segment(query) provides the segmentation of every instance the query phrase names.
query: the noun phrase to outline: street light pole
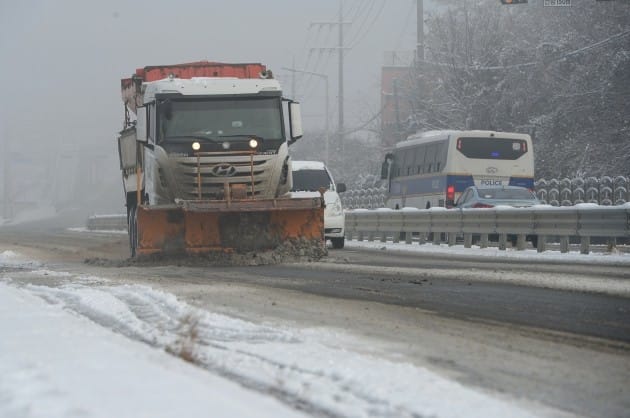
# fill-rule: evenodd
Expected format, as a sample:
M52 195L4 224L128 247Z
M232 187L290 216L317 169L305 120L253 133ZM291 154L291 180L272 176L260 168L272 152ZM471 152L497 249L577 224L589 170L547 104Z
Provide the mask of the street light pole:
M329 97L328 76L325 74L308 71L304 70L300 70L293 68L289 68L283 67L283 69L295 73L301 73L311 75L322 78L325 83L325 163L327 167L329 164L329 101Z
M10 169L9 167L10 159L9 138L5 130L2 140L3 148L2 152L3 164L3 204L2 217L6 219L12 219L12 201L11 197L12 191L11 192L10 173Z

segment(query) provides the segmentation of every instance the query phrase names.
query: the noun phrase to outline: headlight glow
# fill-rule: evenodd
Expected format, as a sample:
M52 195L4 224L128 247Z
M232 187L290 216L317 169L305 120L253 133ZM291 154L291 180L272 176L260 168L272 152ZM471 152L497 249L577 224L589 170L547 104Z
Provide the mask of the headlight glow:
M198 142L193 142L192 144L192 148L194 151L198 151L200 148L200 143Z
M249 144L250 148L255 149L258 147L258 141L256 139L252 138L249 140Z

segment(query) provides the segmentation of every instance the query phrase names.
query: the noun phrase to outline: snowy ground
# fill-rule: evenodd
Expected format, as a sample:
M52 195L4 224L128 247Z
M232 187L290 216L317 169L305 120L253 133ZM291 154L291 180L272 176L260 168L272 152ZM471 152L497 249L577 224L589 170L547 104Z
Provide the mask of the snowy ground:
M558 251L550 250L540 253L535 249L526 249L521 251L511 248L500 250L496 247L481 248L477 245L467 249L461 244L453 246L446 244L435 245L431 243L420 244L416 243L411 244L374 241L370 242L366 241L347 240L345 245L349 248L361 248L378 249L390 251L411 252L419 252L425 254L470 256L472 258L486 258L499 259L503 261L536 260L545 262L554 261L591 264L601 264L630 265L630 253L625 253L618 250L607 252L606 247L591 245L591 253L583 254L575 250L564 253Z
M353 336L329 329L298 329L248 322L193 307L166 293L144 286L120 286L102 278L52 270L11 251L0 252L0 417L208 417L240 416L277 417L306 415L410 417L415 416L460 417L546 416L555 414L542 407L469 388L411 364L394 362L371 356L360 350L362 343ZM42 284L18 285L18 279L24 275L41 279ZM43 284L52 281L58 283L54 288ZM181 358L191 360L197 367Z

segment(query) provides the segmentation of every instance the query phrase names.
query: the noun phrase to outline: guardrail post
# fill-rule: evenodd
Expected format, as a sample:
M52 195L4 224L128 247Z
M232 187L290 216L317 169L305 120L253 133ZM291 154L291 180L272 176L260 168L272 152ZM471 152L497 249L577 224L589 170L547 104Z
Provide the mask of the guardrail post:
M472 234L470 233L465 233L464 236L464 247L467 248L471 248L472 244Z
M432 233L433 237L433 245L440 245L441 239L441 233L437 232L434 232Z
M489 243L489 241L488 234L486 233L480 235L480 248L487 248Z
M564 236L560 237L560 249L561 253L567 253L569 250L569 237L567 236Z
M380 242L384 242L383 243L387 242L387 232L383 231L381 234L380 238Z
M546 235L540 235L538 236L537 245L537 252L540 253L546 251L547 237Z
M419 236L418 240L418 244L421 245L425 244L427 239L427 234L425 233L420 233Z
M524 234L519 234L517 237L516 246L518 251L521 251L525 249L526 245L526 235Z
M363 231L359 231L358 233L357 240L359 241L363 241L364 239L364 235Z
M590 248L590 236L585 236L581 237L580 249L580 253L583 254L589 254Z
M405 243L407 244L411 244L412 242L412 232L407 232L405 238Z
M499 250L504 251L506 250L507 246L507 234L503 233L499 235L499 241L498 246Z
M453 246L456 245L456 240L457 236L456 235L458 234L451 232L449 232L448 235L448 244L449 246Z

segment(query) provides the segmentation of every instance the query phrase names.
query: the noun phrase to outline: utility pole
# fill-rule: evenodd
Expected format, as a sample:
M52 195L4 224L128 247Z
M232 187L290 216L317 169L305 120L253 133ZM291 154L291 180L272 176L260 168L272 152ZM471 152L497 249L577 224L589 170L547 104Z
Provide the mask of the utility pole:
M425 87L424 71L425 67L424 61L425 57L424 36L424 7L423 0L416 0L417 10L417 41L415 57L415 72L416 84L415 82L416 90L416 108L415 112L421 112L425 105L424 99ZM421 128L418 125L416 129Z
M8 135L5 128L3 134L2 143L3 147L2 151L3 177L3 206L2 217L5 219L11 219L12 217L11 191L10 170L9 166L10 156L9 142Z
M342 162L344 161L345 153L345 145L343 136L344 126L344 94L343 77L344 73L343 68L343 52L344 54L343 45L343 0L340 0L339 5L339 18L338 27L339 35L338 52L339 56L338 61L338 78L339 82L338 107L339 111L338 130L339 141L341 146L341 156ZM341 167L346 166L343 163Z
M392 81L393 92L394 98L394 108L396 120L396 137L395 139L397 142L401 140L402 136L401 132L402 132L400 116L399 95L398 78L394 78Z
M295 77L295 73L293 71L292 76L292 82L291 87L292 85L291 97L293 100L297 100L296 85ZM295 57L293 54L292 63L292 68L295 68Z
M289 68L283 67L283 69L292 72L294 79L295 77L295 73L300 73L307 74L322 78L325 82L325 163L327 167L329 164L329 135L329 94L328 75L304 70L300 70L293 68Z
M338 26L338 43L337 47L331 48L313 48L310 50L337 50L338 54L338 121L337 136L340 147L340 155L343 162L345 157L344 153L345 149L344 138L344 82L344 51L346 48L344 45L343 26L351 23L343 21L343 0L339 0L339 5L338 20L335 22L323 22L311 23L311 26L315 25L320 26ZM344 163L341 166L341 171L343 171Z
M417 38L416 61L420 68L420 64L424 61L424 27L423 0L417 0Z

